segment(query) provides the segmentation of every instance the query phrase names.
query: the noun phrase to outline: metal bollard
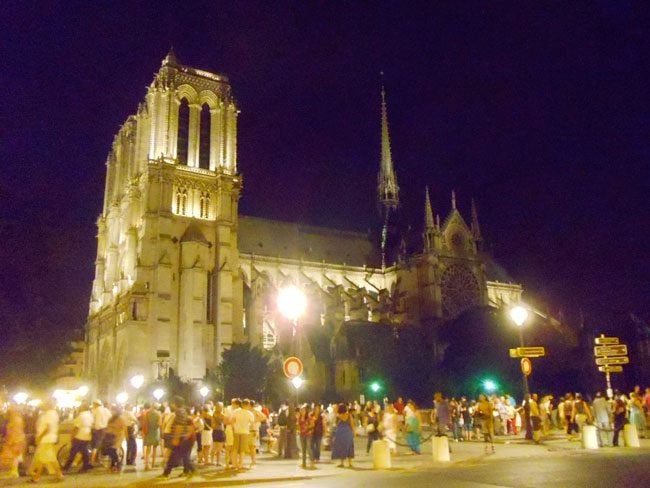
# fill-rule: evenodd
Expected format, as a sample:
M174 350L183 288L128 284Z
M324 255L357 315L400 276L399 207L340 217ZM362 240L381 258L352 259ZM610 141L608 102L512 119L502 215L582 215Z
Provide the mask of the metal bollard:
M377 440L372 442L373 468L376 469L390 469L392 465L391 464L391 458L389 444L387 440Z
M443 436L434 436L432 439L432 448L433 460L439 462L450 462L450 457L448 437L445 435Z
M625 446L630 447L634 447L639 448L640 444L636 427L634 424L629 424L629 423L624 426L623 439L624 437Z
M595 426L591 425L584 425L582 431L582 447L585 449L599 449L598 441L597 430Z

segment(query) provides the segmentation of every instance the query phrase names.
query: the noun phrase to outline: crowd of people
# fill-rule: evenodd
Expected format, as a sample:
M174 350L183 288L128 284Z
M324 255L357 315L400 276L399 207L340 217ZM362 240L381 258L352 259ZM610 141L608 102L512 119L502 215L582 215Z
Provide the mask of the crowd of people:
M249 469L257 465L257 453L262 452L281 458L298 459L303 468L314 468L321 460L321 450L328 449L339 467L352 467L355 454L354 437L361 435L367 437L366 452L370 452L374 441L384 439L394 455L400 445L407 449L404 454L416 455L422 452L424 422L431 426L431 435L446 436L457 442L477 440L484 442L486 452L494 451L494 436L517 435L524 431L536 442L540 442L555 429L564 429L569 440L577 440L586 424L596 425L600 446L618 446L620 433L626 423L634 424L640 437L646 437L646 416L650 414L650 388L636 388L628 396L617 392L609 399L598 391L592 400L578 393L568 393L562 397L529 395L518 404L511 395L482 394L475 400L447 398L441 393L435 393L431 407L421 411L413 400L371 401L362 406L358 402L323 405L284 403L274 410L252 400L235 398L226 407L220 402L208 402L191 408L180 396L163 403L145 403L140 406L105 405L99 400L82 404L72 411L59 411L52 398L44 401L38 412L16 404L8 404L1 418L2 447L0 451L0 467L8 477L19 477L19 465L26 462L28 452L34 453L27 472L35 483L45 470L58 481L74 467L80 474L104 465L111 472L120 473L123 464L135 466L139 453L145 470L162 469L161 477L169 477L174 468L182 466L182 476L194 476L195 464L233 470ZM61 460L59 438L61 417L72 425L69 454ZM137 438L141 438L142 452L138 453Z

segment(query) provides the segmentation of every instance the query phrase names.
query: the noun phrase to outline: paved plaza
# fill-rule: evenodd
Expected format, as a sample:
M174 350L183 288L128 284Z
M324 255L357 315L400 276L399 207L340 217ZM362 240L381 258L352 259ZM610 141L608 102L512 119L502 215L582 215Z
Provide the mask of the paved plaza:
M68 474L63 482L56 485L63 487L165 487L188 486L197 488L217 486L246 486L285 487L316 486L322 487L391 486L432 486L433 480L444 481L445 488L457 487L502 486L512 487L529 486L606 486L621 486L628 475L637 487L650 484L650 472L646 468L650 455L650 440L641 439L641 448L606 448L589 451L582 449L580 442L568 441L560 432L540 445L528 443L517 437L499 437L495 447L495 453L485 454L483 442L451 442L451 462L433 462L431 441L424 443L421 455L406 455L406 448L400 448L398 455L392 457L392 468L387 470L373 470L372 454L365 453L366 438L356 438L354 468L340 468L329 459L329 452L323 452L322 461L312 469L303 469L296 460L277 459L267 454L260 455L257 466L237 473L212 466L207 467L197 466L197 474L191 479L179 478L182 468L175 469L168 480L157 478L163 469L144 471L141 459L135 468L126 466L121 474L109 474L105 468L100 467L87 474ZM2 480L4 486L33 486L25 477L15 481ZM39 485L49 485L55 482L45 475Z

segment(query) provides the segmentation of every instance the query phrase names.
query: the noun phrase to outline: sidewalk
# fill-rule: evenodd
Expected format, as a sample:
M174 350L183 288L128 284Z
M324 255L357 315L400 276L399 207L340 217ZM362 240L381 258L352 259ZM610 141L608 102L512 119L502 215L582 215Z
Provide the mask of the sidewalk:
M331 462L329 450L322 453L322 461L312 469L302 469L298 459L292 460L278 459L268 454L259 455L257 466L237 473L212 466L205 467L197 466L197 473L192 479L178 478L181 468L174 469L169 480L157 479L163 468L145 472L139 458L137 467L126 467L121 474L111 474L101 467L82 475L75 474L67 475L65 481L56 486L88 488L108 487L115 488L129 486L145 488L155 486L188 486L199 488L214 486L237 486L259 483L270 484L277 486L292 482L307 483L311 480L341 479L349 478L352 486L355 474L376 472L378 476L394 475L428 469L445 470L463 466L488 463L498 460L534 457L560 457L568 455L583 455L596 456L601 455L618 456L650 449L650 439L640 439L641 449L625 448L605 448L597 450L583 450L580 442L567 440L564 434L556 430L553 436L539 445L524 440L522 436L496 437L495 453L484 454L484 443L478 441L462 442L450 441L451 462L434 462L432 458L432 440L422 443L422 455L407 455L407 448L399 446L397 455L391 457L391 470L374 471L372 455L365 452L367 438L355 437L355 451L354 468L338 468L338 461ZM31 486L24 477L19 480L9 481L2 486ZM42 484L49 484L48 476L44 476ZM423 439L430 435L425 431ZM397 441L403 443L401 436Z

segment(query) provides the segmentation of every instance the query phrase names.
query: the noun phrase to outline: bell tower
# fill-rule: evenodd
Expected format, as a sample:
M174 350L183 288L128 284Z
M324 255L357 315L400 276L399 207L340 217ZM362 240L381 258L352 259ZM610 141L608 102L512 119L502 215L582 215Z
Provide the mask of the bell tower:
M148 379L164 376L171 370L184 379L204 378L207 369L217 366L223 349L234 342L243 340L243 304L237 243L238 203L242 186L241 176L237 172L237 106L227 77L181 64L172 49L164 59L135 115L130 116L116 137L108 157L103 211L98 220L98 249L86 335L86 376L97 381L101 391L115 391L131 374L142 374Z

